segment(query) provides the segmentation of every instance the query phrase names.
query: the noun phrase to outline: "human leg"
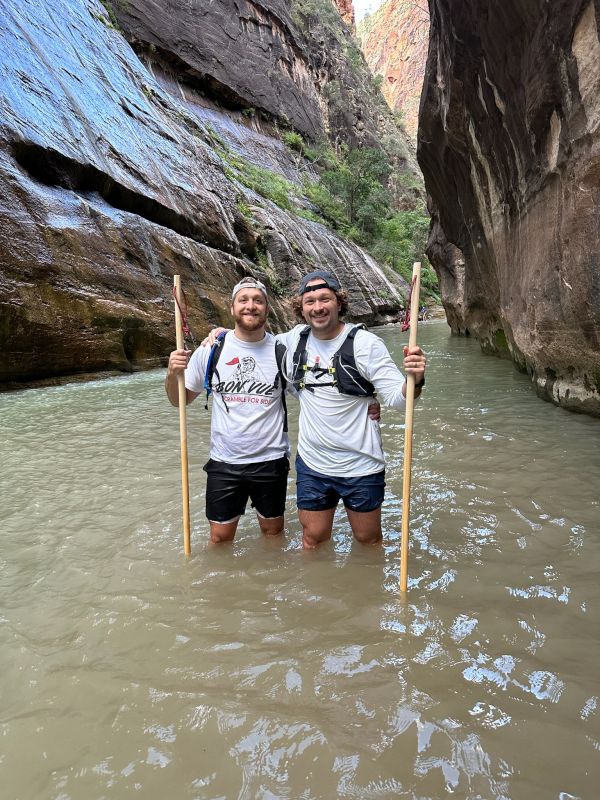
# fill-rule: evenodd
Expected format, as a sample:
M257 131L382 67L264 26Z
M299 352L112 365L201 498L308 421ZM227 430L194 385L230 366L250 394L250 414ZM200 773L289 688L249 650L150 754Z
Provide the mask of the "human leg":
M262 533L267 536L276 536L282 534L284 530L284 515L287 491L287 484L289 469L289 461L286 456L279 459L249 466L246 472L246 476L251 503L257 514L258 523Z
M331 538L333 522L336 507L320 511L314 511L298 508L298 517L303 529L303 549L314 549L320 544Z
M215 544L230 542L234 539L240 517L244 514L248 493L238 469L232 465L210 459L204 467L207 474L206 497L206 515L209 521L211 541Z
M209 521L210 527L210 536L212 544L219 544L233 541L237 528L239 520L239 516L235 520L228 523L222 523L211 521Z
M382 538L381 523L381 507L369 512L356 512L346 507L347 516L356 540L364 544L375 544L381 542Z
M329 478L308 468L298 455L296 459L298 517L303 529L303 548L312 549L331 538L334 514L340 496L330 484Z
M385 472L381 472L345 480L339 490L342 497L353 533L357 541L366 544L374 544L382 541L381 520L381 507L384 498L385 482Z
M264 536L276 536L281 535L284 531L284 515L272 518L267 518L261 517L261 515L257 513L258 524Z

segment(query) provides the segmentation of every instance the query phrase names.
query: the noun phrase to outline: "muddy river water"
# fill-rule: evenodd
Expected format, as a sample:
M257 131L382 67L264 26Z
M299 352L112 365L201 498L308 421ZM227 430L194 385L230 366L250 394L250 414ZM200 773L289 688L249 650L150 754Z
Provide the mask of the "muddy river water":
M444 322L421 325L419 337L430 358L426 391L415 417L409 596L403 601L398 590L401 513L403 416L384 409L381 427L388 458L383 547L353 545L344 515L336 516L333 541L316 552L303 553L290 480L287 531L281 541L263 541L250 513L243 519L234 546L210 547L202 510L210 417L200 400L188 410L193 554L187 563L182 552L177 412L166 403L161 371L0 396L1 489L0 612L0 796L6 800L61 800L219 798L231 799L444 798L595 800L600 794L600 421L567 413L537 399L526 378L505 361L482 356L475 341L451 337ZM379 331L397 359L402 355L397 328ZM293 432L297 414L290 400Z

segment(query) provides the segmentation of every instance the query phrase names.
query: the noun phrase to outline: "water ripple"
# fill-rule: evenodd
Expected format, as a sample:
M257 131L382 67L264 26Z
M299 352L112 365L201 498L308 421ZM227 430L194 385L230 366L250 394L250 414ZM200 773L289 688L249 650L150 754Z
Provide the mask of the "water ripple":
M193 558L182 558L177 416L164 400L161 373L0 396L2 522L0 654L3 682L1 771L4 797L94 799L99 797L288 798L470 798L593 797L600 782L598 717L599 501L590 487L600 485L600 453L597 421L566 414L534 398L527 379L501 360L482 358L474 341L447 337L444 326L424 325L423 335L431 366L427 396L415 413L408 598L399 595L403 423L396 413L384 410L383 439L389 458L383 547L365 548L353 544L344 514L336 514L333 541L315 553L303 553L290 489L284 541L264 542L250 513L242 521L233 547L211 548L202 509L209 417L201 406L189 408L193 536ZM399 357L395 332L381 331Z

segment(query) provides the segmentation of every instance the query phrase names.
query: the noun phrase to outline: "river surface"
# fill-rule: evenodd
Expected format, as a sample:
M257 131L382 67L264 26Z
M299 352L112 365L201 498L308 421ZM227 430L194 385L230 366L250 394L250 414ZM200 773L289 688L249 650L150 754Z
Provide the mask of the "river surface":
M252 514L244 517L233 546L211 547L203 514L204 473L210 417L200 397L188 412L192 506L192 558L186 562L182 549L178 416L165 400L161 371L0 396L1 488L0 733L0 795L3 800L60 800L220 798L230 799L443 798L594 800L600 796L600 421L562 411L536 398L527 378L505 361L483 356L474 340L451 337L444 322L421 325L419 338L429 357L427 388L415 415L409 592L404 602L398 591L402 470L403 416L384 409L382 427L388 462L383 547L353 545L344 514L336 516L333 541L315 552L303 553L290 480L287 534L279 541L262 540ZM379 331L398 360L402 351L398 329ZM297 414L290 400L293 432Z

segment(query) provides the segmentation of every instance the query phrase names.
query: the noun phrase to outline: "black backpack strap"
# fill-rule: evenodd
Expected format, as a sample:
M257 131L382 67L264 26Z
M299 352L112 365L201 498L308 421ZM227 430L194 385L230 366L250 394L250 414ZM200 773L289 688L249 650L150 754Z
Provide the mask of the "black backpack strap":
M349 394L353 396L374 396L375 388L371 382L361 375L356 364L354 349L354 339L359 330L368 330L363 323L352 326L333 359L339 391L344 394Z
M302 330L299 337L298 344L294 353L292 363L292 384L297 391L301 390L304 386L304 381L307 358L307 341L310 331L310 326L306 325Z
M281 388L281 398L284 414L284 424L283 428L284 432L288 433L288 417L286 399L285 395L287 384L287 380L284 371L284 365L287 349L283 343L277 340L275 341L275 355L278 372L275 379L275 390L280 386Z
M221 380L217 369L217 365L223 350L223 346L227 330L217 336L216 342L212 345L208 358L204 382L204 386L206 393L205 409L208 409L208 401L209 397L212 392L212 379L216 373L217 380ZM227 411L229 410L225 404Z
M348 333L346 338L344 341L350 340L352 341L355 337L358 331L363 330L368 331L367 326L363 323L358 323L353 325Z

